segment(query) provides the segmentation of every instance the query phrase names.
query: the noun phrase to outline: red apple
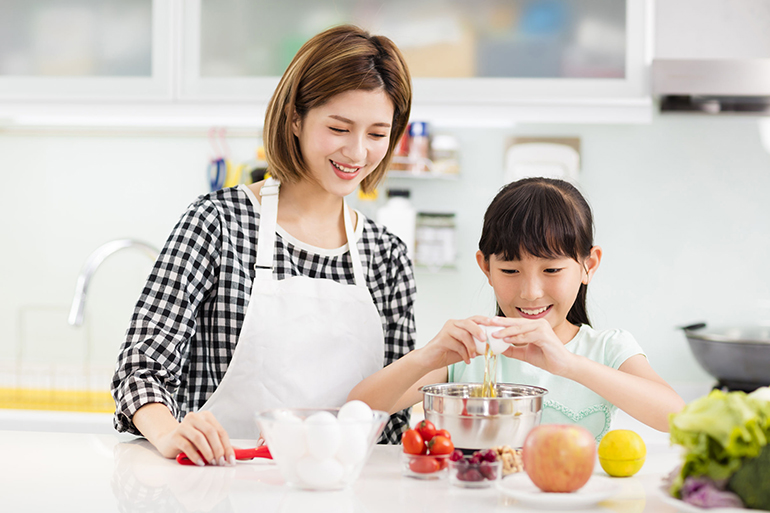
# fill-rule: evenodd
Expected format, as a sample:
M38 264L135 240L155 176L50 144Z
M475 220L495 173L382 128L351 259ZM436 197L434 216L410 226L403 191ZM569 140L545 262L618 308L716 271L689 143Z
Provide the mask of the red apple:
M533 483L544 492L572 492L582 487L589 479L593 471L596 457L596 446L594 436L586 429L577 425L547 424L534 427L526 437L522 450L522 457L524 468Z

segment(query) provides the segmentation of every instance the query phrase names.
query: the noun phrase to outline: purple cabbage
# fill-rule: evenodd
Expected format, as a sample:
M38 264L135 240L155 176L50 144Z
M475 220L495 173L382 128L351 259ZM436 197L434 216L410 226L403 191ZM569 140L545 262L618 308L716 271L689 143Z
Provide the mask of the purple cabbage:
M693 477L691 476L684 479L680 494L683 501L695 506L703 508L725 508L729 507L738 508L743 508L744 504L736 494L725 490L726 480L722 480L718 482L704 476Z

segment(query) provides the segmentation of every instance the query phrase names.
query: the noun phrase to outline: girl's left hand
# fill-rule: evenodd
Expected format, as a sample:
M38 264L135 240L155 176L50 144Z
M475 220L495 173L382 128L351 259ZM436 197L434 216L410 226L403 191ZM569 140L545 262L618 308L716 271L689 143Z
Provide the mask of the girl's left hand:
M498 326L504 326L504 329L492 334L496 338L501 338L512 346L501 354L523 361L543 369L555 375L564 375L570 366L574 354L567 350L562 342L555 333L547 320L543 319L534 320L515 318L495 317L492 322Z

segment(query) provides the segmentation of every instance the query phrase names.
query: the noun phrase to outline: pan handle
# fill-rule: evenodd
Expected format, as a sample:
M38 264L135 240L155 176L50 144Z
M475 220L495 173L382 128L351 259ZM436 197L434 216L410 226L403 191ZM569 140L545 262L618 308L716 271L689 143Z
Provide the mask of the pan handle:
M708 325L704 322L701 322L697 323L685 326L680 326L679 329L681 329L685 331L692 331L702 329L706 327Z

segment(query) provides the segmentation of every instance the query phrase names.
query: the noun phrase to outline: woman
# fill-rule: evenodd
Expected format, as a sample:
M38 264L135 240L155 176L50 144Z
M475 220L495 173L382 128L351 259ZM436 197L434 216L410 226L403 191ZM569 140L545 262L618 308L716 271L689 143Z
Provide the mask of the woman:
M267 108L264 132L270 179L248 186L225 189L198 198L176 225L155 265L135 311L120 354L112 388L116 404L115 429L143 434L166 458L185 452L197 464L234 464L234 454L228 438L257 438L254 412L275 407L339 407L355 384L414 348L413 298L415 290L412 268L402 241L345 205L344 198L359 187L370 192L384 176L393 151L408 123L411 100L410 77L403 57L392 42L352 26L339 26L315 36L300 49L282 78ZM406 411L394 414L382 437L395 444L409 417Z

